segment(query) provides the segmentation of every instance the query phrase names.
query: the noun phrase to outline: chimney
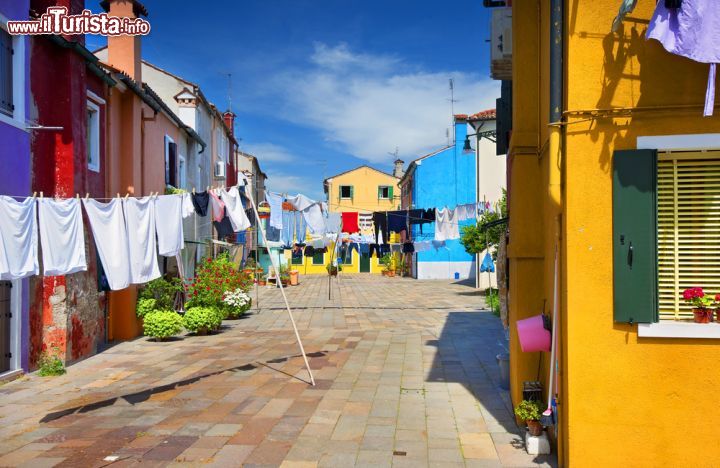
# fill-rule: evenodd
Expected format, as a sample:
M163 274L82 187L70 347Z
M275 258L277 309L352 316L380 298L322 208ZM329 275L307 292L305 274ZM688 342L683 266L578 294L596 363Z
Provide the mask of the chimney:
M393 176L398 178L402 178L404 174L404 161L399 159L394 160L394 165Z
M236 115L232 111L228 110L222 114L224 122L227 127L230 131L230 133L234 138L234 122Z
M129 75L132 79L138 83L142 83L141 68L141 35L132 36L123 35L121 36L108 36L108 63L114 67ZM148 15L147 11L143 5L137 0L103 0L100 5L110 16L132 18L132 19Z

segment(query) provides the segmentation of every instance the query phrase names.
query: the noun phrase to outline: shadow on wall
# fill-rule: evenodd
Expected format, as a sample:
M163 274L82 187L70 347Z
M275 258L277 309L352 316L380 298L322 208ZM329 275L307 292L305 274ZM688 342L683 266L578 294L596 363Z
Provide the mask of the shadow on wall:
M427 340L424 345L437 347L437 352L429 373L426 377L426 382L460 383L476 400L488 431L496 442L506 442L507 432L512 437L511 444L515 448L524 452L524 429L516 424L510 401L509 391L500 388L500 378L496 355L504 351L505 342L504 333L500 320L488 312L450 312L438 340ZM534 457L534 462L555 465L555 457L552 455Z

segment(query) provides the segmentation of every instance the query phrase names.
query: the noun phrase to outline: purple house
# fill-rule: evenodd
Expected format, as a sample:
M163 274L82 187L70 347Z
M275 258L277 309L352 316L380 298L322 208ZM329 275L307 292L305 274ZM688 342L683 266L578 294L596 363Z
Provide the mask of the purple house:
M7 21L12 20L28 20L30 6L29 0L0 0L0 165L3 175L0 185L0 195L31 196L31 159L30 146L31 132L29 120L29 40L27 36L13 36L7 33ZM28 279L12 281L0 281L0 378L27 369L28 365L29 314Z

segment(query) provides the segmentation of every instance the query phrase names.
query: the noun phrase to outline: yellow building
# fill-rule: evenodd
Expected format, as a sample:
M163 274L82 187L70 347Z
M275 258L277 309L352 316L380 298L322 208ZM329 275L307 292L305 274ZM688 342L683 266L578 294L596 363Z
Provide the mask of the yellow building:
M512 2L512 131L508 156L509 199L509 317L511 336L511 394L514 405L522 399L522 382L537 379L539 353L521 353L515 321L541 312L552 313L555 250L558 245L560 269L558 426L549 431L556 436L561 466L714 466L720 459L714 417L720 413L714 392L720 385L720 324L695 324L682 300L682 289L692 286L703 287L711 294L720 293L720 183L720 118L702 118L708 66L668 53L658 41L644 39L656 2L640 2L615 33L610 29L621 2L617 0L529 0ZM543 384L548 388L549 353L542 353Z
M377 211L390 211L399 209L400 203L400 195L398 187L399 178L368 166L364 165L328 178L324 180L324 189L327 196L329 213L356 212L367 215ZM361 255L358 250L349 250L342 265L342 273L379 273L383 270L378 259L374 256ZM335 244L328 247L328 254L318 254L312 257L303 257L302 261L290 262L293 268L299 270L301 274L327 274L326 266L331 260L331 253ZM395 167L395 174L402 170L402 161L397 160ZM362 229L362 234L373 234L372 229ZM396 234L391 237L391 242L398 242L400 238Z

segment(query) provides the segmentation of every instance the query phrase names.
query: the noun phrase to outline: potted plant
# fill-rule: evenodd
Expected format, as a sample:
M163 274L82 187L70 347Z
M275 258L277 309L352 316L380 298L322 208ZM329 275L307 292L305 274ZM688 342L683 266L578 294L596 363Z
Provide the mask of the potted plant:
M195 333L198 335L205 335L210 331L215 329L220 326L221 321L220 316L216 313L214 309L210 307L197 306L187 309L183 318L183 324L186 329Z
M252 302L251 298L245 291L240 288L234 289L236 290L226 292L223 300L228 310L228 314L230 318L238 318L250 309Z
M543 427L539 421L542 413L542 409L539 402L530 400L522 400L514 410L515 415L526 422L530 436L538 436L542 434Z
M712 310L711 308L715 302L715 298L710 296L706 296L702 288L698 287L694 287L683 290L683 298L685 302L693 306L694 322L697 323L709 323L712 318Z
M395 270L393 266L393 259L391 254L387 253L380 258L379 262L383 267L382 274L385 276L391 277L395 276Z
M267 282L267 275L263 274L259 276L258 283L259 286L266 286Z
M143 322L143 331L145 336L151 337L158 341L163 341L168 338L177 334L183 329L183 319L179 314L174 311L155 311L146 315Z
M340 269L339 265L333 265L332 263L328 263L326 266L326 270L327 270L329 275L332 276L337 276L338 272Z

